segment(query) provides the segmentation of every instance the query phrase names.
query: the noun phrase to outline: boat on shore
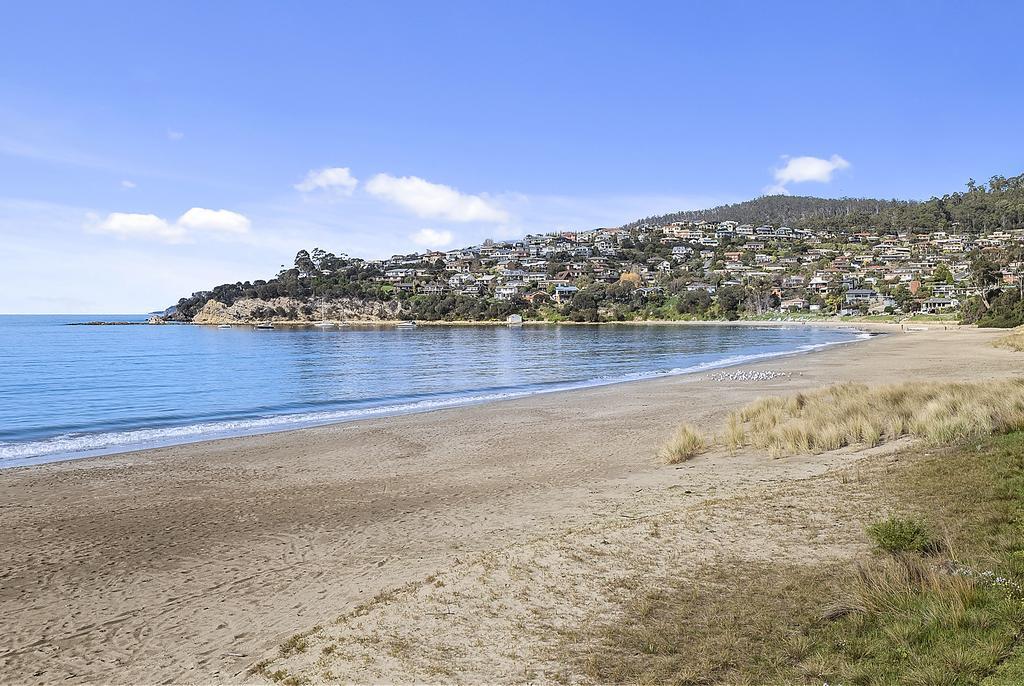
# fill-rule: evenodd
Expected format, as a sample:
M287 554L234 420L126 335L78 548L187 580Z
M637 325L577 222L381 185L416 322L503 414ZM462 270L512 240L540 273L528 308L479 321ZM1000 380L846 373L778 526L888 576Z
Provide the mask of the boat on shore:
M403 321L399 322L395 325L397 329L413 329L417 328L416 322L412 320Z

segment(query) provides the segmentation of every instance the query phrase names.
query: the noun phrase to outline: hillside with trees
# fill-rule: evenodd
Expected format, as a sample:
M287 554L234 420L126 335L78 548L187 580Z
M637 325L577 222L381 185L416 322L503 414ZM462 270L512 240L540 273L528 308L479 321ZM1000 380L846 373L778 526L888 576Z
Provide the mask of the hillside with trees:
M1012 177L993 176L986 185L969 180L965 191L952 193L922 201L843 198L834 199L805 196L774 195L761 197L740 203L693 211L685 211L641 219L624 227L656 226L683 221L719 222L729 220L744 224L786 226L811 230L818 229L912 229L928 231L957 229L974 233L1001 228L1016 228L1024 226L1024 174Z

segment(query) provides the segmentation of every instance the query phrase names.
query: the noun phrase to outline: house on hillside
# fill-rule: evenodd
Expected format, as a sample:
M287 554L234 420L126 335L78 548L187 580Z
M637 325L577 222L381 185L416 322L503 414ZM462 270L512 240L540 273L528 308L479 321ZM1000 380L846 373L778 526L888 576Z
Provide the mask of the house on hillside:
M560 304L570 301L572 298L579 290L576 286L568 285L555 286L554 300Z
M845 303L850 305L865 304L871 303L879 296L874 290L865 289L852 288L846 291L844 298Z
M932 297L921 302L921 312L928 314L934 314L946 310L952 310L959 306L959 301L952 298L948 298Z
M781 301L780 306L780 310L791 311L807 310L810 304L806 299L798 297L793 298L788 298Z

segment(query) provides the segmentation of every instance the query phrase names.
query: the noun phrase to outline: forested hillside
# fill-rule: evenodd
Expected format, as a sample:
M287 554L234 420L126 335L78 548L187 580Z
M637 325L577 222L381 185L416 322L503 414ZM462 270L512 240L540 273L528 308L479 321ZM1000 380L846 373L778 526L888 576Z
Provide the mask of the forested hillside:
M680 212L641 219L623 228L630 228L642 225L664 225L672 222L705 220L711 222L731 220L746 224L786 225L794 228L815 229L867 229L871 228L894 229L913 228L931 231L958 228L972 233L1001 228L1016 228L1024 226L1024 174L1012 177L993 176L987 184L978 184L970 180L965 191L948 194L925 201L915 201L845 198L832 199L804 196L771 195L740 203L701 210Z

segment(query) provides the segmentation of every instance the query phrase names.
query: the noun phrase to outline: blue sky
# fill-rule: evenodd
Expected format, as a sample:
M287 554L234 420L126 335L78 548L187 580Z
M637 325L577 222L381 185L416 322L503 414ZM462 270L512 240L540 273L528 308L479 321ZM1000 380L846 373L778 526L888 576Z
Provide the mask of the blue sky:
M471 2L276 3L250 2L6 2L0 24L0 312L131 312L162 308L183 295L224 282L271 276L303 246L369 257L557 229L615 225L649 214L743 200L765 192L922 198L962 188L966 179L1024 172L1024 143L1017 130L1024 111L1024 54L1018 48L1024 12L1017 3L629 3Z

